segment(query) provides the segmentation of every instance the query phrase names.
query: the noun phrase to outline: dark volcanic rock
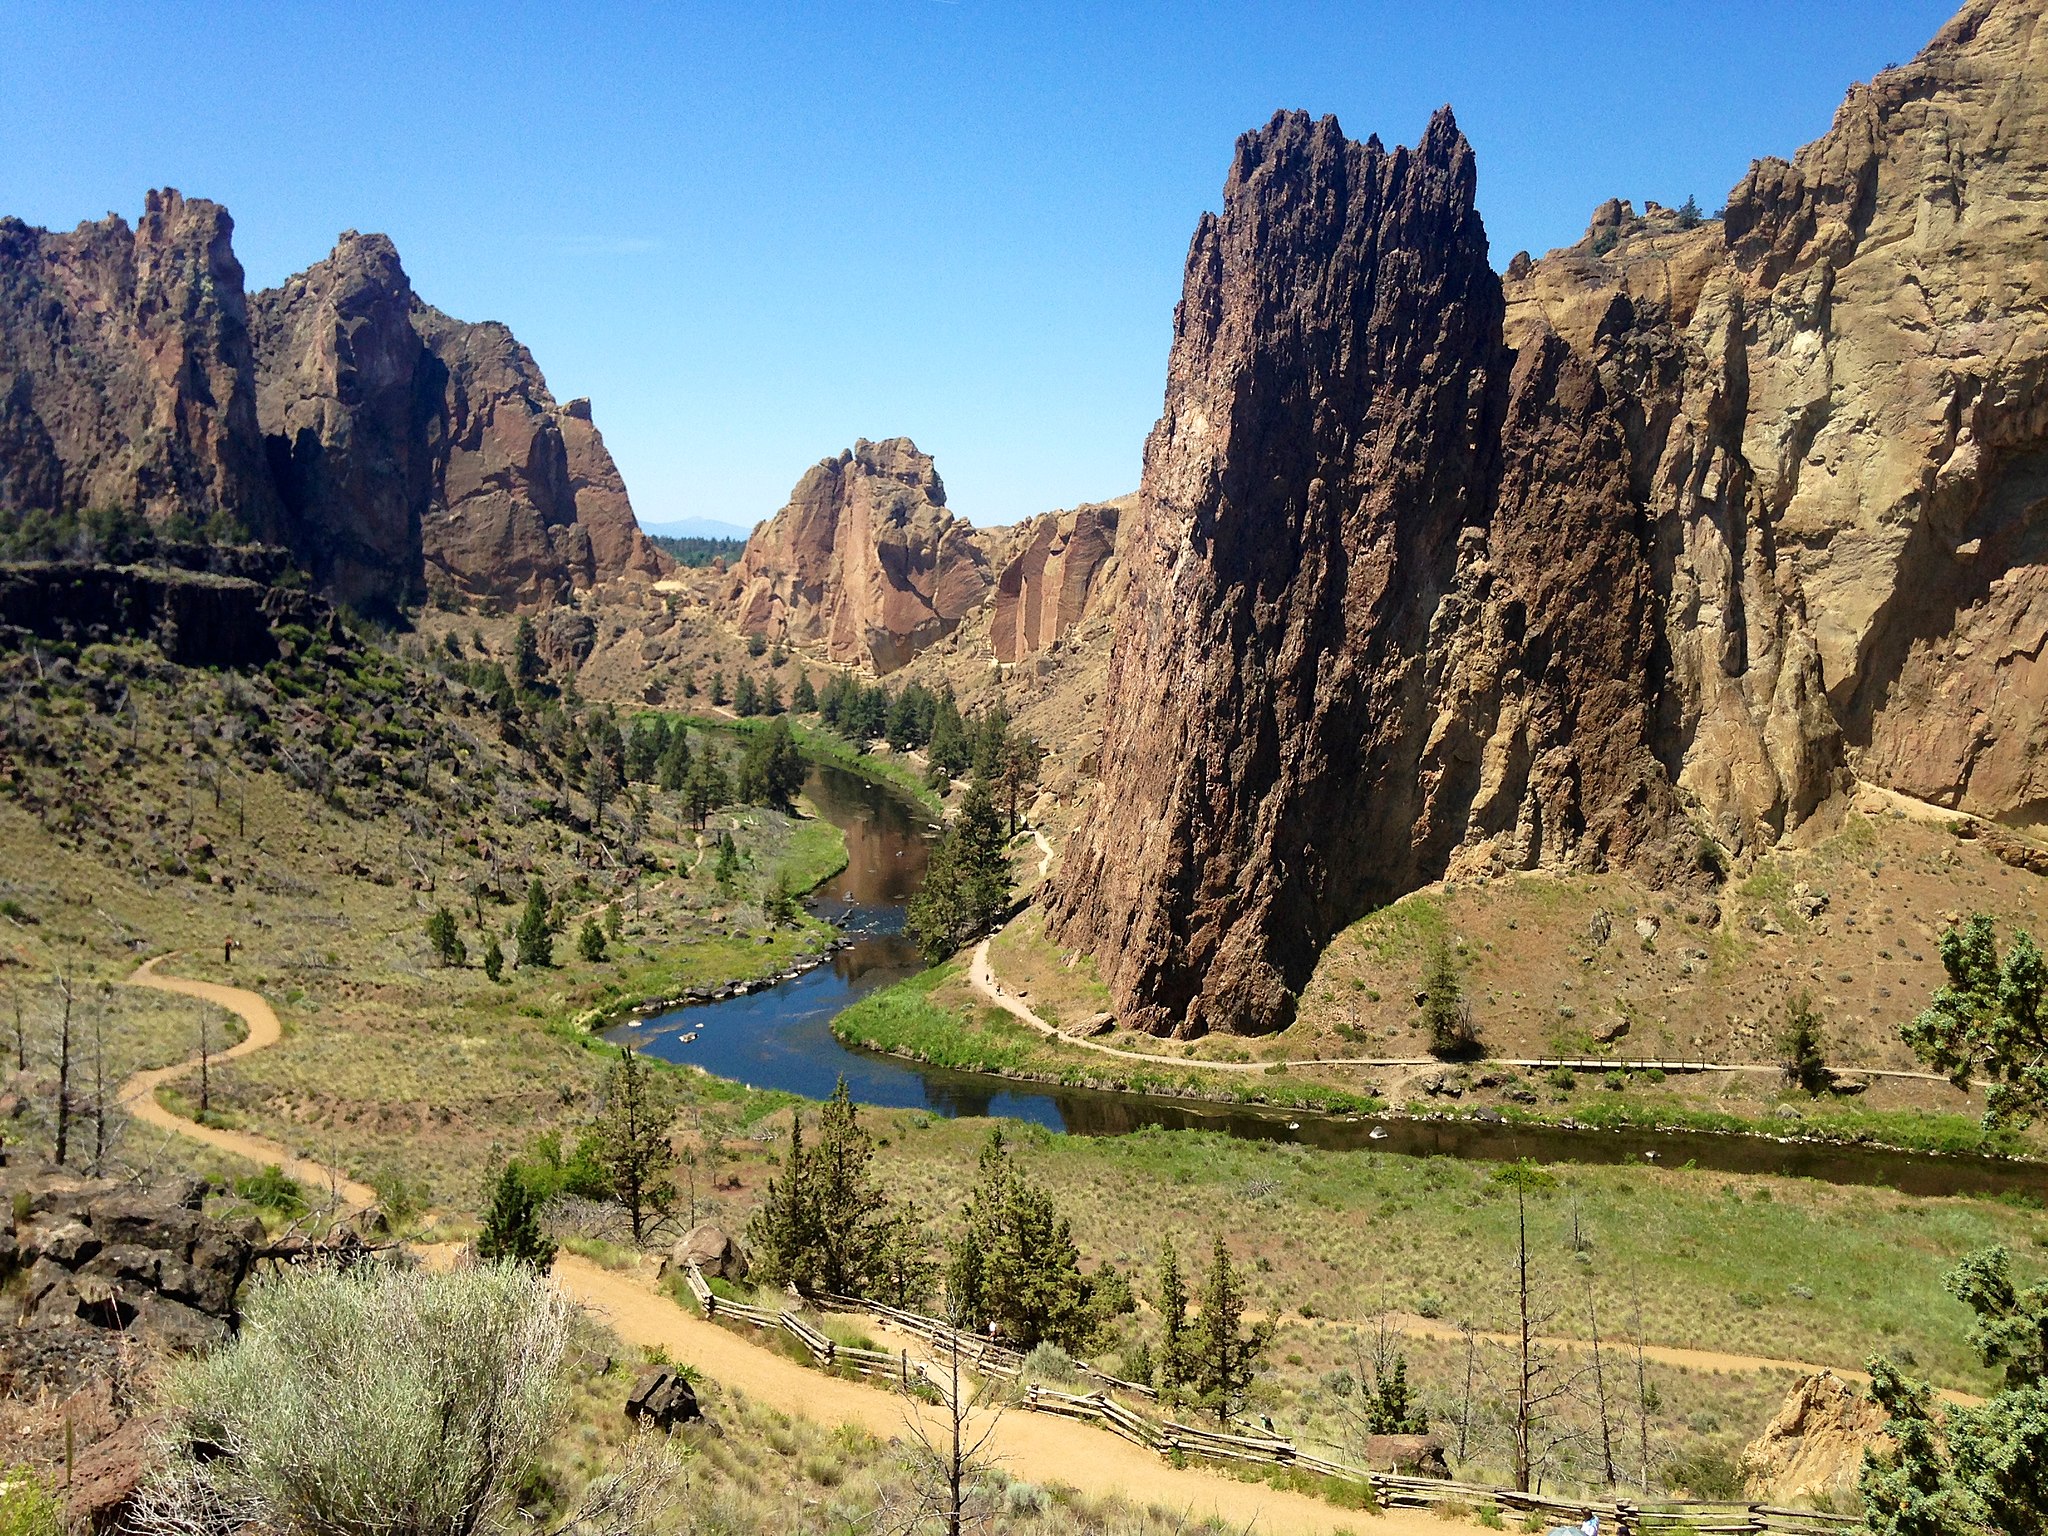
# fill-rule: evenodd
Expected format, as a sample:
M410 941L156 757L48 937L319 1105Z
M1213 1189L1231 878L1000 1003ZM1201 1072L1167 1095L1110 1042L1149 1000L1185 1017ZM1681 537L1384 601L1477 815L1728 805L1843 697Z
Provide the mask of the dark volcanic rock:
M142 219L133 229L117 215L58 234L0 218L0 505L18 508L129 507L160 521L180 510L200 524L223 512L258 536L277 537L282 519L259 437L242 273L231 247L232 221L219 205L165 190L149 192Z
M11 629L46 639L82 643L129 637L154 639L169 660L189 666L253 666L278 658L277 627L291 623L318 634L331 631L332 609L315 595L292 587L273 585L275 573L246 577L154 567L69 563L0 566L0 637Z
M1369 902L1409 887L1457 841L1457 826L1422 773L1431 717L1430 624L1457 575L1461 531L1482 526L1497 473L1510 358L1502 339L1502 295L1473 206L1473 154L1445 111L1414 151L1346 141L1335 121L1285 113L1239 142L1220 217L1205 215L1192 244L1170 363L1165 413L1148 441L1140 503L1120 541L1133 589L1113 649L1101 777L1107 806L1059 877L1053 921L1063 940L1097 951L1126 1023L1152 1029L1277 1028L1324 939Z
M348 231L328 258L250 302L259 371L259 413L269 454L299 549L320 585L346 602L387 604L417 601L423 594L421 519L430 503L444 379L427 355L411 323L412 293L389 238Z

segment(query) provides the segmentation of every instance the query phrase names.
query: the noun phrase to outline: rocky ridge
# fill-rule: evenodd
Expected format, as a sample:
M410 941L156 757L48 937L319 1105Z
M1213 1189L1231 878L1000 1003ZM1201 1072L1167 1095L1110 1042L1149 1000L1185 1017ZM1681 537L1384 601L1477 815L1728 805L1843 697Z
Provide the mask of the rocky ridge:
M1974 0L1915 62L1853 92L1828 136L1790 162L1759 161L1716 223L1608 204L1578 247L1493 275L1473 198L1471 152L1446 111L1411 152L1346 141L1334 121L1287 113L1240 141L1219 217L1204 217L1191 248L1161 421L1148 442L1143 488L1120 541L1131 587L1111 659L1100 800L1050 896L1053 931L1097 956L1127 1024L1176 1033L1281 1027L1322 943L1367 908L1448 871L1624 864L1659 882L1699 877L1700 848L1738 859L1813 818L1854 772L1919 796L2020 824L2048 819L2042 763L2048 538L2042 458L2039 186L2048 125L2034 3Z
M624 484L583 401L556 402L532 357L502 325L460 323L417 298L387 237L346 232L328 257L274 289L246 295L226 209L170 190L151 192L137 227L115 216L59 234L0 219L0 503L12 509L138 508L159 524L175 515L288 546L333 598L383 610L423 599L431 581L467 595L534 607L605 580L661 578L670 564L639 532Z

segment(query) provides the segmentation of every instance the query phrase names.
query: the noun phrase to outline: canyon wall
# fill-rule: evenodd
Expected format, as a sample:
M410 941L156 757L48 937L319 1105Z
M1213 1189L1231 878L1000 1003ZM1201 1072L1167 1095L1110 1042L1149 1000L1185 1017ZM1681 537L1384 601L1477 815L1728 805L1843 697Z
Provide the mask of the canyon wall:
M1012 551L1000 567L991 598L991 648L996 661L1015 664L1047 650L1080 620L1111 584L1122 505L1114 501L1044 514L1017 528Z
M135 228L116 215L57 234L0 218L0 507L49 509L111 505L139 508L160 521L179 511L201 525L221 516L258 535L275 537L281 530L281 511L256 431L256 398L241 269L231 246L232 220L220 205L166 191L151 191Z
M1166 1033L1280 1028L1323 942L1371 906L1450 870L1627 865L1658 882L1699 878L1703 842L1737 858L1816 815L1853 771L1912 793L2021 824L2048 821L2042 647L2048 628L2042 205L2048 78L2035 3L1977 0L1914 62L1852 92L1829 135L1790 162L1759 161L1716 221L1610 202L1579 246L1493 274L1473 201L1471 151L1442 113L1413 152L1346 141L1333 121L1286 114L1240 141L1219 216L1202 220L1189 257L1162 414L1118 551L1131 587L1112 652L1099 797L1048 898L1053 932L1098 957L1126 1023Z
M502 325L460 323L419 301L388 238L346 232L330 256L274 289L247 296L231 243L232 221L218 204L152 191L137 227L115 216L61 235L0 219L0 508L58 510L120 506L286 544L335 599L383 610L423 599L430 576L465 594L535 606L603 580L657 578L669 563L639 532L624 485L583 400L557 404L531 356Z

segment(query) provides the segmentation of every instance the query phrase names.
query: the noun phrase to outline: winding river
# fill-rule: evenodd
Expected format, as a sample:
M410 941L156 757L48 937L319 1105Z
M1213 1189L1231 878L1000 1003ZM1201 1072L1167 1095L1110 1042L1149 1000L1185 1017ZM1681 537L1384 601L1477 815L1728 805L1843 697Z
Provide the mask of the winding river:
M1913 1195L2043 1193L2048 1181L2041 1167L1976 1157L1920 1156L1873 1149L1695 1132L1606 1131L1520 1127L1469 1120L1438 1121L1321 1115L1037 1084L938 1068L849 1048L832 1035L829 1023L849 1003L922 968L916 948L904 933L905 906L923 878L931 827L918 808L855 773L822 764L813 768L805 791L812 804L846 833L849 867L813 894L811 909L839 925L851 942L823 965L762 991L687 1007L612 1029L607 1037L747 1085L824 1098L842 1074L858 1102L952 1116L1001 1116L1084 1135L1118 1135L1150 1128L1208 1130L1244 1138L1409 1155L1600 1164L1644 1163L1812 1178L1838 1184L1883 1185Z

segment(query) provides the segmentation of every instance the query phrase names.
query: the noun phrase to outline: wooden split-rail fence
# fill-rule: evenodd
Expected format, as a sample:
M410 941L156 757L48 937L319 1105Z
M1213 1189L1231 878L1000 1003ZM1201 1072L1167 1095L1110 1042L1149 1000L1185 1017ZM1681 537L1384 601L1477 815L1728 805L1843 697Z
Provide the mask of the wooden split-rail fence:
M1430 1507L1454 1503L1550 1517L1575 1525L1596 1512L1614 1536L1834 1536L1862 1525L1856 1518L1754 1503L1688 1501L1570 1500L1449 1480L1377 1472L1318 1456L1279 1436L1234 1434L1164 1419L1155 1421L1115 1400L1103 1390L1074 1395L1027 1382L1021 1401L1030 1410L1098 1424L1157 1455L1288 1468L1313 1476L1369 1487L1378 1507ZM841 1345L794 1314L740 1303L716 1295L695 1264L684 1270L687 1284L707 1319L729 1317L763 1329L779 1329L797 1339L822 1366L846 1365L865 1375L894 1379L905 1388L917 1380L950 1401L949 1374L903 1350L896 1353ZM828 1295L815 1299L832 1310L872 1314L935 1346L979 1373L1014 1380L1021 1375L1024 1357L1015 1350L918 1313L852 1297ZM1083 1368L1107 1388L1157 1401L1156 1390Z

